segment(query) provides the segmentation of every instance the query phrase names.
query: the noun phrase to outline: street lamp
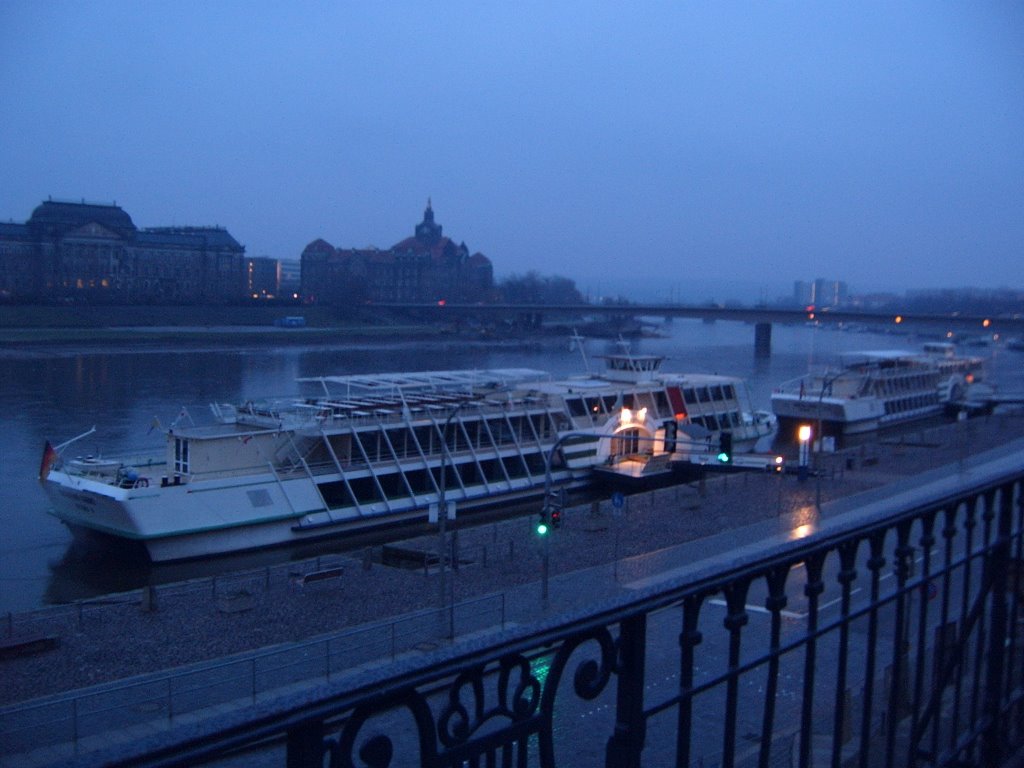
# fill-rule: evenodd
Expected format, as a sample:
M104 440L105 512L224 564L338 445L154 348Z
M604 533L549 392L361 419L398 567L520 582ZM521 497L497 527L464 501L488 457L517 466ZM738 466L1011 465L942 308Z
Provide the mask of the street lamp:
M802 482L806 481L808 472L809 444L812 434L812 430L811 426L807 424L802 424L798 430L799 450L798 473L798 481Z
M443 612L448 605L448 595L446 574L447 558L447 538L446 525L447 515L446 484L449 450L447 443L447 437L449 429L454 418L463 407L473 401L466 400L459 403L452 409L445 422L442 431L440 475L438 507L439 541L438 547L440 575L440 607ZM454 605L449 616L449 638L454 638Z
M552 479L551 466L554 456L566 439L582 436L586 433L570 432L560 436L552 446L545 457L545 480L543 504L546 512L550 503ZM547 604L549 592L550 537L546 528L541 536L542 542L542 601ZM541 513L545 522L550 520L549 514ZM606 435L586 435L601 437L611 437Z
M822 376L822 383L817 404L817 448L815 456L816 498L816 508L820 513L821 507L821 454L824 448L824 435L822 413L823 398L827 389L831 395L831 388L834 382L846 375L858 372L847 369L843 369L829 376L826 371Z
M554 456L567 439L582 437L601 439L612 439L617 437L617 433L568 432L559 436L546 455L545 460L544 510L542 514L543 525L550 526L551 521L550 508L552 479L551 466ZM547 528L542 536L542 601L546 604L548 599L549 589L549 575L550 555L549 548L550 532ZM632 423L632 415L624 408L619 423ZM634 439L641 441L655 441L657 437L641 436L637 435Z

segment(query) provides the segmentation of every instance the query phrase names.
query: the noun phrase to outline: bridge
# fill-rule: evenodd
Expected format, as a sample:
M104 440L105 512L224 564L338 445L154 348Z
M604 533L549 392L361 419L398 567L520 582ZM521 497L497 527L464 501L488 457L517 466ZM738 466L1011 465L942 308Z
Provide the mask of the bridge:
M638 768L644 766L992 766L1019 765L1024 740L1024 443L1021 439L997 450L832 504L802 526L789 521L749 531L742 547L728 537L703 540L677 566L634 579L612 596L596 597L574 610L533 622L475 635L445 649L418 653L285 694L81 757L80 764L156 766L274 764L290 766L509 766Z
M817 323L824 326L857 325L875 328L906 329L944 334L952 333L1024 335L1024 315L1006 316L987 316L957 313L945 314L871 312L829 308L815 309L791 309L760 307L689 306L673 304L456 304L439 302L435 303L378 303L371 306L429 322L460 321L472 318L477 319L511 318L528 327L539 327L546 316L570 320L598 316L617 318L655 317L700 319L706 321L731 321L752 324L755 330L755 352L760 356L770 355L772 325L776 323L793 324Z

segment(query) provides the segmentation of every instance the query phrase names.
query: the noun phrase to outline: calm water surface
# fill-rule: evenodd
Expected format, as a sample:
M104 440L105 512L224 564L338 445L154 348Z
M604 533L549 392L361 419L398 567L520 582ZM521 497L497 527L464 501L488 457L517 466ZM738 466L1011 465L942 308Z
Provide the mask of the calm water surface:
M0 436L0 518L4 524L0 545L0 614L141 586L252 565L254 558L234 558L155 567L128 557L100 557L71 546L71 535L59 521L47 514L48 502L36 479L45 439L57 444L97 425L97 432L69 449L69 455L111 453L160 444L163 435L150 429L155 416L167 427L184 408L198 416L206 413L209 402L232 402L297 392L296 378L315 375L472 368L529 367L566 375L583 372L583 361L564 339L535 344L492 347L477 344L420 342L356 347L211 350L200 347L82 352L49 349L0 355L0 400L5 416ZM855 333L800 327L774 326L772 359L758 361L753 357L753 326L721 322L713 324L678 320L664 327L668 337L634 342L632 350L667 355L666 370L723 373L746 378L755 408L768 409L772 387L804 373L810 366L823 365L839 351L889 348L918 349L922 340L911 337ZM1003 350L971 349L989 358L989 374L1005 389L1024 391L1023 354ZM586 347L592 356L612 349L607 341L589 340ZM260 556L287 560L285 551Z

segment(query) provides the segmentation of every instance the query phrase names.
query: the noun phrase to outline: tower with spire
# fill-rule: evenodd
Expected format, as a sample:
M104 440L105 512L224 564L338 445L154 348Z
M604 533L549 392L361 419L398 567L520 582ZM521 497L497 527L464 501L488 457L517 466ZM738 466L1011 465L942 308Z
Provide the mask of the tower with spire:
M434 222L434 213L432 209L431 199L428 197L427 205L424 212L423 221L415 226L415 238L425 246L429 248L438 243L442 237L442 226Z

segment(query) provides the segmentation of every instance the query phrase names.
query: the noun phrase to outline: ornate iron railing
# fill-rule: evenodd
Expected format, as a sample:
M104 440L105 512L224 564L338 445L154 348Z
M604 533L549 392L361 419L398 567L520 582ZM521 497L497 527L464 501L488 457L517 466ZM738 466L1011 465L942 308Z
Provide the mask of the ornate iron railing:
M1024 454L1014 453L980 467L956 467L926 485L888 497L860 498L840 515L827 508L822 519L809 508L807 522L783 536L728 551L657 582L635 583L633 593L528 627L509 630L318 688L238 711L88 759L136 765L246 764L256 750L264 761L290 766L643 766L996 766L1006 764L1024 745L1024 507Z

